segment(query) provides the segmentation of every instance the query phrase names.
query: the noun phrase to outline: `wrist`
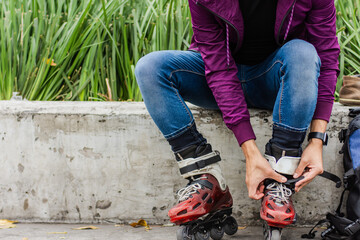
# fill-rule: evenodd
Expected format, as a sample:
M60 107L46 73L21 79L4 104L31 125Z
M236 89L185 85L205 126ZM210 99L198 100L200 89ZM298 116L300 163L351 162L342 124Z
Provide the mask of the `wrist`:
M245 158L247 164L246 165L248 168L248 164L249 162L252 166L256 166L261 163L262 160L266 161L262 154L261 153L254 140L250 140L245 142L241 145Z
M320 132L325 133L327 126L327 121L322 120L318 119L311 121L310 132Z
M323 142L321 139L313 138L308 141L310 146L310 144L316 146L317 146L322 148L324 143Z
M249 140L245 142L241 145L241 149L242 148L246 161L248 161L254 159L260 159L258 158L263 156L262 155L257 146L254 140Z

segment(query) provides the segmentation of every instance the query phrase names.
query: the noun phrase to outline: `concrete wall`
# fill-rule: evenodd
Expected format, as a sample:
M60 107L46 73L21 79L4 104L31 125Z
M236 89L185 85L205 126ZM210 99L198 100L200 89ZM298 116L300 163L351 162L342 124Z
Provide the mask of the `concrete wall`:
M175 161L167 143L155 126L142 103L47 102L3 101L0 105L0 194L0 218L4 218L35 222L78 222L131 221L143 218L152 223L163 223L168 221L167 212L176 201L176 190L185 185L186 181L180 177ZM213 146L221 152L223 169L234 198L234 213L240 224L259 223L259 202L248 199L245 181L245 159L232 133L225 127L218 112L204 110L192 107L199 129ZM318 178L294 197L300 224L310 224L323 217L327 211L335 210L340 194L340 190L336 190L332 182ZM337 139L337 132L348 124L347 109L336 104L329 127L330 141L324 152L325 169L340 175L342 171L341 157L338 153L340 145ZM271 112L251 110L252 122L258 138L257 143L261 151L271 135Z

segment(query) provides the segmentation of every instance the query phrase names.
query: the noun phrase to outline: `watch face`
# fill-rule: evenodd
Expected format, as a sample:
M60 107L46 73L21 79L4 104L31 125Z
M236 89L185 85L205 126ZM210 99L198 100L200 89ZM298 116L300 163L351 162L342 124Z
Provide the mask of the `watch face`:
M323 139L324 145L327 145L328 141L328 137L327 133L324 133L324 141Z

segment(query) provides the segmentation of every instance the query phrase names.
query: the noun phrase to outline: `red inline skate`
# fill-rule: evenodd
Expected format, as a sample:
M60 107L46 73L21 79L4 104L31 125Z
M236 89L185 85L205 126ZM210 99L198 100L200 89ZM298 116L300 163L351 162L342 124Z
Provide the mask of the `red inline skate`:
M266 149L265 156L274 170L279 173L290 179L285 183L280 183L273 180L265 180L265 195L262 200L260 215L264 222L264 240L281 240L282 229L287 226L296 222L296 212L291 198L294 192L296 182L301 180L305 177L301 177L296 179L291 179L300 161L301 149L282 149L275 145L267 144Z
M207 240L211 238L215 240L220 240L225 234L232 235L237 232L238 226L236 220L231 216L233 201L229 189L224 182L219 165L220 157L218 152L212 152L209 144L207 151L200 151L204 154L198 154L194 157L189 157L185 159L181 156L179 163L181 174L190 181L186 187L178 191L179 203L170 210L168 214L172 222L180 226L177 232L177 240Z
M301 178L289 180L285 183L280 183L273 181L268 180L266 184L265 195L262 200L262 202L260 214L261 218L265 221L264 226L264 240L281 240L281 235L282 229L288 225L292 224L296 222L296 216L295 209L291 197L294 192L295 184L298 180L299 181L305 177L299 177Z

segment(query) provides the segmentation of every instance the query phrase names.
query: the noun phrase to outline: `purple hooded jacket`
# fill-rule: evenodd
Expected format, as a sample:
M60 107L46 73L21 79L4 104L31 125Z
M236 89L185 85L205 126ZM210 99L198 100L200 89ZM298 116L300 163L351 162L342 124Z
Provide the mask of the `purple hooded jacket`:
M237 67L232 55L239 50L243 42L244 26L238 0L189 0L192 22L194 33L190 49L200 52L205 63L205 73L208 84L214 95L220 109L223 114L224 122L232 130L240 145L247 140L256 139L250 121L250 117L240 81L237 77ZM312 44L316 49L322 63L318 83L318 98L317 105L313 119L320 119L329 121L333 104L338 72L338 58L340 50L336 34L336 12L333 0L278 0L274 32L275 38L279 46L292 39L302 39Z

